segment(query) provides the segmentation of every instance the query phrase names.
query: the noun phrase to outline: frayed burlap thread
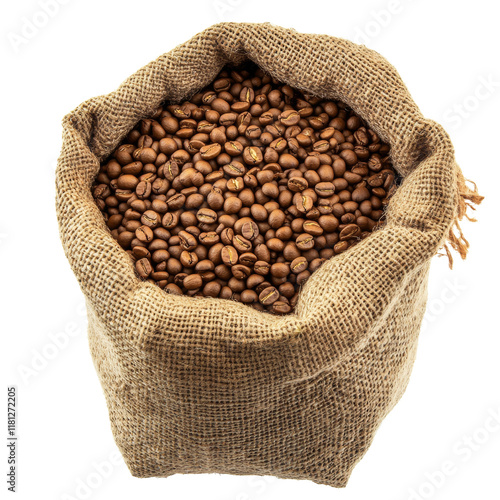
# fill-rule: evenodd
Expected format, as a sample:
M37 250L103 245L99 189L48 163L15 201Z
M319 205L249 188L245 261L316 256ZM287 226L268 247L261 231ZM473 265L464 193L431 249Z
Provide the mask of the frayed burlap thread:
M452 231L468 204L481 201L477 191L468 188L455 161L451 141L439 125L423 117L394 68L376 52L335 37L304 34L268 24L223 23L211 27L136 72L113 93L88 100L64 118L62 151L57 168L57 212L63 248L87 300L90 350L106 397L114 437L132 474L139 477L168 476L177 473L218 473L268 475L309 480L338 487L344 487L355 465L366 452L379 425L405 391L415 357L418 335L425 307L430 260L447 241L465 256L466 243ZM111 236L91 195L91 185L100 165L139 120L151 114L165 100L180 102L208 84L225 64L237 64L249 58L279 80L313 95L344 101L358 113L391 145L394 164L405 180L392 199L387 212L387 225L343 254L327 261L304 285L295 313L280 318L231 301L170 295L135 276L131 260Z

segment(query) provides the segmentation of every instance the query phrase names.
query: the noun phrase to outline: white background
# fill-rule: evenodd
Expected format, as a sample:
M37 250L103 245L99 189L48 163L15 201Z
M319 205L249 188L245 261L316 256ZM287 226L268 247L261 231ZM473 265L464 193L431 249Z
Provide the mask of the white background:
M1 21L2 80L1 156L2 160L0 243L2 274L2 401L6 401L6 386L17 385L19 396L18 446L19 466L17 498L49 500L122 498L235 500L283 498L416 500L423 499L498 499L500 495L500 408L498 256L499 126L500 84L498 10L495 1L412 0L274 2L251 0L189 1L47 0L52 6L51 16L43 15L42 0L4 2ZM467 177L474 179L487 199L476 212L479 222L462 224L472 250L465 264L457 256L454 271L448 269L446 258L433 259L428 308L412 378L406 394L382 425L370 450L354 471L347 489L339 490L305 481L217 475L177 476L166 479L135 479L117 458L104 400L88 351L83 298L59 243L54 207L54 169L60 146L62 117L87 98L112 91L134 71L211 24L224 20L260 22L268 21L305 32L324 33L361 42L381 53L395 65L424 114L444 124L455 143L457 158ZM2 497L6 491L7 448L2 444ZM27 28L33 21L43 26Z

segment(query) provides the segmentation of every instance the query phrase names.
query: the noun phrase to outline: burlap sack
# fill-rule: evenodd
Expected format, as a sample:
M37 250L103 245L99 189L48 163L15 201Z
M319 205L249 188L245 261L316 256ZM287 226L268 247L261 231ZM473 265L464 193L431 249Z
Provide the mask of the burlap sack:
M57 210L63 247L87 301L91 353L107 400L114 437L134 477L167 476L177 473L220 473L266 475L310 480L338 487L345 486L352 470L367 450L380 423L403 394L412 368L424 309L430 260L447 241L465 256L467 242L450 229L465 213L465 200L480 202L480 196L466 187L447 135L439 125L423 117L394 68L376 52L348 41L323 35L308 35L266 24L216 24L136 72L113 93L88 100L64 118L63 146L57 170ZM130 259L110 235L89 191L100 164L133 126L165 100L182 101L209 83L226 63L241 63L247 57L279 80L318 96L345 101L391 146L394 164L405 180L389 205L386 226L342 255L333 258L313 274L302 291L295 314L277 317L231 301L170 295L136 278Z

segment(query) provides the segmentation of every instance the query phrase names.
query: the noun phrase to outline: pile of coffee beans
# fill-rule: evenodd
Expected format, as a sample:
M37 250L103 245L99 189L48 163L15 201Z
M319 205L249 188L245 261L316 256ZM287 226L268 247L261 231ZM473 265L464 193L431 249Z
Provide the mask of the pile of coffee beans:
M324 261L345 251L383 224L384 208L396 187L397 175L388 156L389 148L367 124L343 103L310 96L277 81L257 67L248 65L237 69L225 68L210 86L180 104L167 103L147 119L141 120L101 168L93 186L93 195L113 236L132 258L138 276L157 285L169 293L214 297L237 300L260 310L283 314L291 312L296 304L299 288Z

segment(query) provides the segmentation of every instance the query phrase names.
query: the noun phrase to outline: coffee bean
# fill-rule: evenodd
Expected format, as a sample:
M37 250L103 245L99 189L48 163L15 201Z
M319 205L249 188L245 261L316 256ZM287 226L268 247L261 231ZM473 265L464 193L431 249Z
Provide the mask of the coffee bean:
M261 304L266 305L270 305L277 301L279 297L279 293L277 289L272 286L270 286L261 291L259 295L259 300Z
M199 260L198 256L193 252L187 250L183 250L179 256L179 260L183 267L194 268L197 264Z
M208 246L212 245L219 242L220 238L220 236L214 231L210 231L212 232L206 232L200 233L199 237L198 238L201 243Z
M135 263L135 267L138 273L141 278L146 278L151 274L153 270L150 262L148 258L142 258Z
M355 189L352 193L352 200L357 203L360 203L370 198L371 195L369 190L365 187L360 187Z
M197 239L191 234L186 231L180 231L178 235L180 242L181 245L184 249L189 250L193 250L197 245Z
M245 252L239 255L239 262L244 265L247 266L251 267L255 264L257 260L257 256L254 253L250 252Z
M340 233L340 237L341 241L348 240L359 237L361 232L360 228L355 224L348 224L342 229Z
M271 227L276 229L281 227L284 223L286 218L286 214L280 209L274 209L269 215L268 222Z
M241 291L241 295L240 298L242 302L248 304L253 303L258 301L258 296L257 294L254 290L248 289Z
M253 204L250 210L252 217L257 221L262 221L267 220L268 216L267 210L261 205L259 204Z
M232 266L238 263L238 253L236 249L232 246L230 245L225 245L221 250L221 257L222 261L225 265Z
M142 246L135 246L132 251L133 254L137 259L141 259L147 257L149 258L151 255L148 249Z
M270 270L270 274L275 277L279 278L283 278L287 276L290 272L290 266L284 263L275 263L271 265Z
M299 114L296 110L290 109L291 110L284 111L280 116L280 120L282 124L288 127L288 126L292 126L298 124L301 118Z
M182 291L181 288L174 283L168 283L165 287L164 289L167 293L175 295L182 295Z
M314 189L318 196L323 197L328 197L332 196L335 192L335 185L331 182L320 182L315 185Z
M152 241L153 239L153 231L150 226L142 225L135 231L135 236L142 242L148 243Z
M290 269L294 274L298 274L304 271L308 268L308 262L306 258L302 256L299 256L292 261L290 265Z
M263 160L263 156L261 150L257 147L253 146L249 146L244 149L243 154L243 158L244 162L248 165L256 165L260 164Z
M210 224L217 222L217 213L213 210L207 208L203 208L199 210L198 211L196 215L198 221L205 223Z
M337 218L335 216L331 215L321 215L317 221L321 228L326 232L331 233L335 231L338 227L339 226L339 222Z
M252 245L251 241L240 235L235 235L233 238L232 243L238 252L244 253L248 252L252 250Z
M246 170L245 166L241 163L235 160L233 160L233 161L225 165L224 165L223 169L224 173L231 177L240 177L246 174Z
M231 245L234 237L234 232L232 228L228 227L222 230L220 236L221 240L224 245Z
M185 203L186 197L181 193L177 193L166 200L168 207L169 210L177 210L183 207Z
M241 293L245 288L246 287L245 282L244 280L240 280L236 278L233 275L233 277L229 279L228 284L232 291L237 293ZM235 300L237 300L236 297Z
M167 229L171 229L176 227L178 223L178 215L174 213L169 212L164 215L162 219L162 223L163 227Z
M297 247L301 250L308 250L313 248L314 246L314 239L312 235L305 233L303 233L297 237L296 242Z
M203 289L203 295L207 297L218 297L222 288L221 284L216 281L211 281L207 283L206 283Z
M256 239L258 237L259 233L259 229L257 225L254 221L249 221L244 223L241 229L241 232L242 236L248 240L252 241Z
M242 264L237 264L231 267L231 271L234 277L240 280L245 279L249 277L251 273L251 268Z
M139 181L137 177L133 175L127 174L123 175L121 175L117 180L117 187L122 189L129 190L134 190L139 183Z
M156 212L152 210L147 210L142 214L141 219L142 224L143 224L151 228L155 228L156 227L160 224L161 220L161 219L160 215Z
M220 153L222 149L221 145L218 143L212 143L201 148L200 150L200 154L203 160L210 160L216 158Z
M235 177L228 180L226 186L228 190L234 193L238 193L244 189L245 185L242 177Z
M268 262L262 261L256 261L254 265L254 272L259 275L266 276L269 272L271 266Z
M287 153L284 153L280 155L278 162L283 169L293 169L298 167L299 165L299 161L296 157L292 155Z
M301 194L303 195L300 195L297 202L296 203L296 207L298 211L302 213L306 213L307 212L313 208L313 201L311 197L306 195Z
M305 221L303 225L303 231L310 234L311 235L315 236L319 236L323 233L323 229L318 222L314 221Z
M193 290L197 289L201 287L203 283L202 277L198 274L192 274L187 276L186 276L183 281L183 286L188 290Z
M289 190L295 192L300 192L308 188L309 187L308 182L305 178L301 177L293 177L288 180L288 184L287 185Z
M219 210L223 207L224 203L224 198L221 193L218 189L212 189L207 196L207 202L209 206L212 210Z

